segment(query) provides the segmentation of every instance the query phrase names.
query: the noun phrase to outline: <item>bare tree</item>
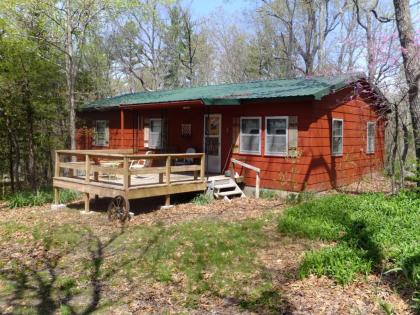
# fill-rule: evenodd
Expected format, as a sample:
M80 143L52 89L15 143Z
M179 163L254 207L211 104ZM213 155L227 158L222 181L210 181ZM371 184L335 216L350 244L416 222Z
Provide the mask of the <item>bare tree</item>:
M408 0L394 0L395 14L396 21L401 45L405 76L408 88L408 99L414 136L417 165L417 177L420 177L420 103L419 96L420 74L420 48L418 42L415 41L415 33L411 18L410 8ZM420 188L420 180L416 183Z
M342 14L342 9L334 8L331 0L321 0L317 1L303 0L293 0L279 1L261 0L263 4L262 10L272 17L280 21L285 29L281 36L282 36L284 47L288 47L286 51L287 58L290 60L287 67L289 76L292 73L290 61L293 60L293 56L296 52L302 59L305 67L302 67L296 63L292 66L305 75L311 75L315 73L316 69L316 58L318 55L318 71L325 66L325 43L327 36L339 25L339 18ZM345 0L341 5L346 8L347 4Z

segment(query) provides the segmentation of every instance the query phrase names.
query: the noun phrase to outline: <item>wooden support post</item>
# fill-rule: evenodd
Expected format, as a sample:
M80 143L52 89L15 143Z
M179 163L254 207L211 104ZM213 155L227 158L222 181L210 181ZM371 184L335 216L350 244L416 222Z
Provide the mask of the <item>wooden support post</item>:
M165 206L168 207L170 206L170 195L166 195L165 198Z
M130 184L131 175L130 177L129 162L128 157L124 157L123 168L124 172L123 173L123 186L125 190L128 190L130 186L131 182Z
M54 204L57 205L59 204L60 200L60 192L58 187L54 187Z
M200 171L200 178L203 183L205 180L205 156L204 152L201 156L200 165L201 166Z
M171 157L169 154L166 159L166 184L168 185L170 184L170 180L171 164Z
M258 172L256 172L256 184L255 197L258 199L260 195L260 173Z
M90 210L90 197L89 193L84 193L84 200L85 208L85 212L89 212Z
M55 152L55 164L54 177L59 177L60 171L60 156L58 152Z
M120 111L120 148L123 148L124 144L124 127L125 129L124 122L124 111L122 108Z
M89 154L86 154L85 159L85 182L88 183L90 182L90 159Z

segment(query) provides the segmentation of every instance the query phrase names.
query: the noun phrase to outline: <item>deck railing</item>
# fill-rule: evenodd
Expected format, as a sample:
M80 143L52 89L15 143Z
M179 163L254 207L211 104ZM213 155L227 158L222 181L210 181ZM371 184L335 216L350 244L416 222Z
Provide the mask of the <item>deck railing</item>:
M152 184L170 185L175 174L184 173L193 173L193 181L198 181L205 182L205 153L147 154L136 154L128 150L114 150L110 151L100 150L56 150L55 167L55 178L67 178L73 181L83 183L100 182L115 186L122 187L127 190L134 186L142 185L138 182L132 184L132 176L145 175L157 175L158 182ZM149 160L148 167L138 168L130 168L131 161L144 161ZM183 165L182 161L189 161ZM109 178L103 178L99 176L107 177Z

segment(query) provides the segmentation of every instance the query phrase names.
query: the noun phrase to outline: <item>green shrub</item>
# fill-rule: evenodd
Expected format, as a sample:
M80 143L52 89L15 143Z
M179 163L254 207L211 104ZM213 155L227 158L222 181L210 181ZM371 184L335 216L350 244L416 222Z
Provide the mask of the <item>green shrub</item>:
M195 204L196 205L200 205L200 206L209 204L210 203L213 201L213 197L209 194L205 193L203 193L194 197L191 202Z
M27 191L18 192L10 195L6 198L8 208L12 208L27 207L40 206L44 204L53 202L53 192L51 188L46 189L42 189L35 192ZM79 198L79 193L69 190L64 189L60 191L60 203L68 203L75 200Z
M262 189L260 192L260 198L265 199L273 200L278 198L278 194L274 191L272 190Z
M386 196L382 194L366 194L357 196L343 195L334 195L316 199L290 208L285 215L279 218L278 227L280 232L305 238L335 241L339 243L337 247L309 253L305 258L301 267L301 275L306 277L309 273L328 275L340 283L345 283L353 279L355 273L366 273L372 266L380 270L385 266L405 275L407 280L410 285L418 286L420 277L420 231L418 225L420 221L420 202L419 193L412 191L403 191L396 196ZM347 267L348 275L344 274Z
M304 191L299 193L294 193L288 194L286 201L289 204L294 205L298 204L312 200L314 197L315 196L313 192Z
M362 273L366 275L371 272L372 263L368 260L363 259L364 252L359 249L340 244L334 247L327 248L317 251L312 251L306 254L304 259L299 268L299 276L302 278L306 277L310 274L314 274L318 276L325 275L335 279L340 284L344 285L352 281L358 273Z

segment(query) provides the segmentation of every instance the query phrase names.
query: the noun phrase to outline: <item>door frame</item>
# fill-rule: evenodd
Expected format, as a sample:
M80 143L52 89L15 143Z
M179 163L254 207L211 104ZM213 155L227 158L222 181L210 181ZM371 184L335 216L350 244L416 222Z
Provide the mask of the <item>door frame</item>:
M206 114L204 115L203 124L203 150L206 156L206 172L208 172L208 159L207 157L208 155L206 151L206 118L211 116L215 116L218 117L219 123L219 133L217 136L219 140L218 147L218 156L217 156L219 161L216 173L220 174L221 170L222 156L221 148L222 138L222 114L218 113L214 113L216 114ZM209 136L212 137L217 137L215 136Z

